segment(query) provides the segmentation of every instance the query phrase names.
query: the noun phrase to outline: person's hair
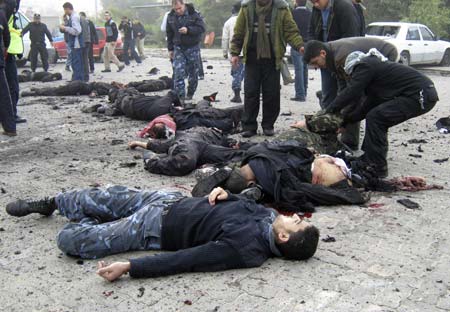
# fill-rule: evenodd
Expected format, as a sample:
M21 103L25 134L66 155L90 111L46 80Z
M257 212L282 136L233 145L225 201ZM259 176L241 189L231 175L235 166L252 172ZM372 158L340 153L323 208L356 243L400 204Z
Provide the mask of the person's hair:
M83 17L87 17L86 16L85 12L80 12L79 15Z
M155 139L167 139L166 131L165 126L166 125L160 124L155 124L152 130L155 136Z
M108 11L106 11L105 10L104 15L108 15L111 16L111 13Z
M289 240L284 243L277 243L277 247L285 258L291 260L304 260L308 259L314 255L317 249L320 233L318 229L314 226L310 226L302 230L300 230L294 233L290 234Z
M63 4L63 7L64 9L68 9L73 10L74 9L72 4L69 2L67 2Z
M185 0L172 0L172 6L174 6L179 3L179 4L183 4L181 5L185 4L184 1Z
M241 8L241 2L239 2L235 3L232 7L232 14L236 14L239 13L239 12Z
M306 6L306 4L307 0L294 0L296 1L296 5L299 6Z
M304 54L303 59L304 63L310 63L311 59L312 59L320 55L321 50L326 50L326 45L322 42L315 40L310 40L305 44L304 49Z

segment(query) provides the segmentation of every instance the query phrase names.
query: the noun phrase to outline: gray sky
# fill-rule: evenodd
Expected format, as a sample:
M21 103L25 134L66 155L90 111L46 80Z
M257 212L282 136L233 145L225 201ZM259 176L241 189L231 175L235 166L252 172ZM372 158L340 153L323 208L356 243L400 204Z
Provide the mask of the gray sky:
M57 16L62 15L63 10L62 5L68 0L21 0L21 5L20 9L25 12L30 6L35 13L39 13L43 16L50 16L55 15ZM79 12L82 11L86 12L89 15L95 15L95 0L73 0L72 3L74 6L75 11ZM101 11L101 1L97 0L98 6L98 10Z

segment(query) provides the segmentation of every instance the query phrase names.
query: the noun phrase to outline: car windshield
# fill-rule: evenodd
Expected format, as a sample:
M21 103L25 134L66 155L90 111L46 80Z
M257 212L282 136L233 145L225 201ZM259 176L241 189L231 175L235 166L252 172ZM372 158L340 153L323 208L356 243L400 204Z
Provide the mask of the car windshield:
M381 36L385 37L396 38L399 32L400 28L399 26L385 25L371 25L367 27L366 35L377 36Z

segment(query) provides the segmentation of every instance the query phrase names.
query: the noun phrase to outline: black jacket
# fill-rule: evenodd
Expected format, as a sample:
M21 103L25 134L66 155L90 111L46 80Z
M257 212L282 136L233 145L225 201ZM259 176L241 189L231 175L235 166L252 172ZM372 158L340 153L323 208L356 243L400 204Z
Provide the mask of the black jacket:
M89 27L90 33L91 43L94 44L98 44L99 42L98 36L95 24L90 20L88 20Z
M310 23L311 15L311 10L305 7L296 7L292 12L293 18L296 23L304 42L306 42L308 38L308 31Z
M348 186L346 182L330 187L311 184L312 175L311 172L311 166L315 158L312 152L307 149L306 146L296 141L291 140L282 142L266 142L260 143L248 149L246 158L242 161L242 165L249 164L253 171L257 180L258 184L262 186L264 193L269 196L279 210L297 212L301 211L306 212L313 212L315 205L363 204L365 200L359 191ZM254 163L255 159L259 162Z
M137 38L141 39L145 38L146 34L146 32L144 26L140 23L136 24L133 24L133 30L135 38Z
M105 23L106 37L106 42L116 42L118 38L118 31L116 23L111 19Z
M210 206L206 198L186 198L174 204L169 210L162 223L161 244L162 249L176 252L160 254L131 260L130 276L135 277L153 277L190 272L201 272L243 268L257 267L263 264L272 254L268 240L264 239L263 232L262 220L269 217L273 211L252 201L243 199L230 194L228 201L218 202L214 207Z
M45 36L47 36L48 40L53 43L53 39L51 34L47 27L45 23L39 23L31 22L23 29L22 34L23 35L24 35L29 32L30 32L30 37L31 45L40 45L45 46Z
M326 41L334 41L342 38L359 36L357 16L355 9L351 0L330 0L330 14L328 20L328 36ZM321 10L314 8L312 12L311 20L308 32L308 40L315 40L324 41L322 25L323 25L322 18L322 14Z
M206 27L203 18L198 11L195 10L193 4L186 4L186 12L187 16L184 18L184 22L180 23L178 17L173 9L169 14L167 20L167 42L168 50L173 51L175 46L180 46L184 48L192 47L198 45L201 41L202 36L205 31ZM178 30L183 27L186 27L188 30L187 34L180 34Z
M398 97L409 97L419 101L420 97L420 91L425 90L434 83L426 76L411 67L389 61L383 62L374 56L370 56L363 59L359 64L354 67L351 79L348 83L346 88L342 91L330 105L328 109L335 112L339 111L345 107L355 99L358 99L365 94L374 103L380 104Z
M134 36L132 22L130 21L126 22L121 22L121 24L119 26L119 30L123 32L124 34L124 39L127 40L131 40L135 38Z

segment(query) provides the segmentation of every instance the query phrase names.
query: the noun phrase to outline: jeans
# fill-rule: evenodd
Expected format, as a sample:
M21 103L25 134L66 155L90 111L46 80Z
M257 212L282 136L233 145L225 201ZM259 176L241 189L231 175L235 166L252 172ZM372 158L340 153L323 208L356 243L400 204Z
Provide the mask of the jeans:
M137 52L136 51L135 44L135 40L133 39L125 39L124 42L123 46L124 56L124 62L126 65L130 65L130 53L131 55L131 56L138 64L141 63L141 59Z
M257 122L260 106L260 95L262 91L263 110L262 127L264 129L273 129L280 111L280 71L276 69L275 61L259 62L255 60L248 60L245 66L245 73L244 90L245 94L244 107L244 112L242 122L244 132L245 131L256 131L258 127Z
M291 55L295 70L295 98L305 98L307 94L308 82L308 65L303 62L303 55L299 52L294 49L291 49Z
M321 69L321 73L322 93L322 100L320 104L322 109L323 109L327 108L336 97L337 96L338 88L337 80L333 75L331 71L327 69Z
M83 55L82 48L72 48L71 56L72 76L72 81L77 81L75 80L84 81L85 77L84 74Z
M56 204L60 213L74 223L67 224L57 235L57 243L59 248L68 255L89 259L99 258L114 254L135 250L159 250L161 246L161 237L162 215L163 210L184 197L181 193L164 191L141 191L121 186L112 186L105 189L93 188L59 194L56 198Z
M6 77L8 82L11 99L12 100L13 110L14 116L17 117L17 106L19 98L19 87L18 76L17 72L16 59L14 55L12 55L8 54L8 56L5 61L5 69Z
M72 63L72 50L67 42L66 43L67 52L66 67L71 67Z
M16 125L12 102L9 90L9 86L6 78L5 69L0 66L0 121L2 125L4 131L9 132L16 132Z

